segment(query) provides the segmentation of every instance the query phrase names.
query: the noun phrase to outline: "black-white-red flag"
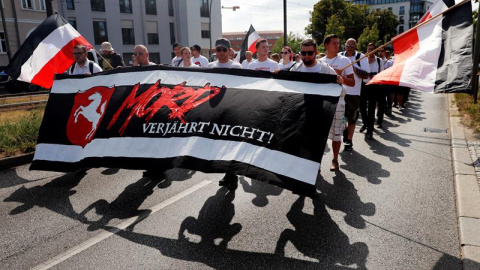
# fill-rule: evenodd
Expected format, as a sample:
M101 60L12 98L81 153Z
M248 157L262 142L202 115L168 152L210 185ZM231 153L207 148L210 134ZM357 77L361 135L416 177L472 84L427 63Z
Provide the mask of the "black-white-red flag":
M422 18L420 27L403 33L393 38L393 44L395 55L393 66L376 75L368 84L374 83L403 86L431 93L471 92L470 81L472 70L472 38L473 34L471 1L453 0L437 0ZM456 4L460 5L435 18L434 17Z
M240 52L237 56L236 60L240 63L241 63L246 59L245 56L246 51L251 51L253 56L254 53L255 55L256 49L256 41L261 38L252 25L250 25L250 27L246 35L242 44Z
M141 169L181 167L206 172L232 172L307 194L315 192L315 185L327 139L341 88L336 82L336 76L313 73L282 72L278 74L238 69L193 69L150 66L118 69L86 77L59 75L52 88L41 127L32 169L60 171L70 171L83 167L110 167L132 169Z
M46 88L51 88L55 74L64 72L74 63L73 52L73 47L81 43L89 48L94 47L72 27L63 17L58 14L54 14L49 17L38 26L27 38L13 57L5 71L10 77Z

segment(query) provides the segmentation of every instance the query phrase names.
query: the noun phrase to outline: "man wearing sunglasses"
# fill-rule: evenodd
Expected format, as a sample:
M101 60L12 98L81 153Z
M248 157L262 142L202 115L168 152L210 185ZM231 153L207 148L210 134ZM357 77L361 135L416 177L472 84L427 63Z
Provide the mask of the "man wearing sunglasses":
M87 59L87 51L85 46L83 45L76 45L73 50L73 54L75 62L69 69L69 74L72 75L89 75L94 73L101 72L102 70L100 66L94 62Z
M342 77L343 81L342 85L351 87L355 86L354 72L352 66L345 68L347 66L351 64L351 61L346 57L339 54L339 37L333 33L324 38L324 44L326 51L326 55L320 60L323 61L335 70L338 75ZM333 156L332 163L330 167L331 172L339 170L338 156L342 141L342 137L345 125L343 120L345 112L345 93L342 93L338 102L335 116L330 133L329 137L332 141L332 148Z
M134 49L134 55L133 53L134 62L138 63L137 64L137 66L141 66L156 65L155 63L149 61L149 53L147 48L143 45L136 45Z
M340 53L342 55L348 58L352 62L362 59L353 65L355 85L352 87L347 86L345 99L346 105L345 111L346 123L346 127L343 133L343 141L345 145L344 151L353 151L353 139L356 123L360 114L360 94L363 86L362 83L362 79L367 79L370 72L368 60L364 58L364 54L356 51L357 45L356 40L350 37L345 44L345 51Z
M230 60L228 56L231 50L231 45L228 39L222 38L218 39L217 39L215 43L217 60L209 63L206 68L237 68L241 69L242 68L241 64L238 63L234 61Z
M266 39L261 39L256 42L257 55L257 60L256 60L249 64L249 65L248 69L255 70L260 70L273 72L279 69L278 63L272 59L268 58L269 48L268 43Z

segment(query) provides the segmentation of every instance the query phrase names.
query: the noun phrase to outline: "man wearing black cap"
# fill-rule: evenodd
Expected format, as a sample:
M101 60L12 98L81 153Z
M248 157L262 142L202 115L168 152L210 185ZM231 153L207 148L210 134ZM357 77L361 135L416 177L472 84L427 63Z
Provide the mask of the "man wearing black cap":
M231 46L229 40L224 38L219 38L221 39L217 39L215 43L217 60L209 63L206 68L237 68L242 69L242 65L238 63L229 59L228 55L231 50Z
M201 67L205 67L207 66L209 62L207 58L200 54L201 50L201 47L198 45L193 45L191 48L192 57L191 61L192 63Z

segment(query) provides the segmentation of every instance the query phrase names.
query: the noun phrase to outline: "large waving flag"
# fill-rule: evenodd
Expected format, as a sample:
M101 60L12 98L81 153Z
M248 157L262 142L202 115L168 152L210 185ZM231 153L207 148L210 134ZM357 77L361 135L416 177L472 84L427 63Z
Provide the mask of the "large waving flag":
M242 44L240 52L237 56L236 59L239 63L242 63L245 59L245 55L246 51L251 51L253 56L256 51L256 41L261 38L252 25L250 25L250 27L246 35Z
M51 91L40 131L32 169L62 171L70 171L83 167L109 167L133 169L143 169L179 167L208 172L232 172L283 187L305 195L314 194L317 177L341 88L336 82L336 76L316 73L282 72L278 74L239 69L196 69L155 66L116 69L89 76L58 75Z
M58 14L54 14L49 17L36 28L28 37L16 53L5 70L6 73L13 78L22 81L38 85L45 88L51 88L52 86L55 73L62 73L74 63L73 52L73 47L79 44L83 44L89 48L93 47L90 43L77 32L63 17Z
M393 45L395 53L394 66L376 75L369 83L397 85L432 93L465 92L471 92L470 81L472 69L472 39L473 33L471 0L437 0L422 18L419 26L401 34L393 38ZM455 8L447 10L457 4Z

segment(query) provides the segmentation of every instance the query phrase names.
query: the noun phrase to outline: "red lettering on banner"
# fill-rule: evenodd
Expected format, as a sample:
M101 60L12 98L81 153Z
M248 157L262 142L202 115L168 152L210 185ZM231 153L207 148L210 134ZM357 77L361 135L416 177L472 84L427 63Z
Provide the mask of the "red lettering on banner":
M137 96L137 93L140 85L136 84L132 91L114 115L107 128L110 129L116 122L123 111L130 108L130 112L120 129L119 132L122 135L134 115L139 118L146 117L145 121L149 122L156 113L164 106L170 109L169 119L178 119L183 123L187 123L184 119L186 113L187 113L201 104L209 100L221 92L221 88L217 87L212 87L208 83L202 88L195 89L191 87L185 87L186 82L176 85L172 89L165 86L160 86L160 80L144 92ZM148 108L147 105L156 97L159 97ZM202 97L205 93L210 93L206 96Z

